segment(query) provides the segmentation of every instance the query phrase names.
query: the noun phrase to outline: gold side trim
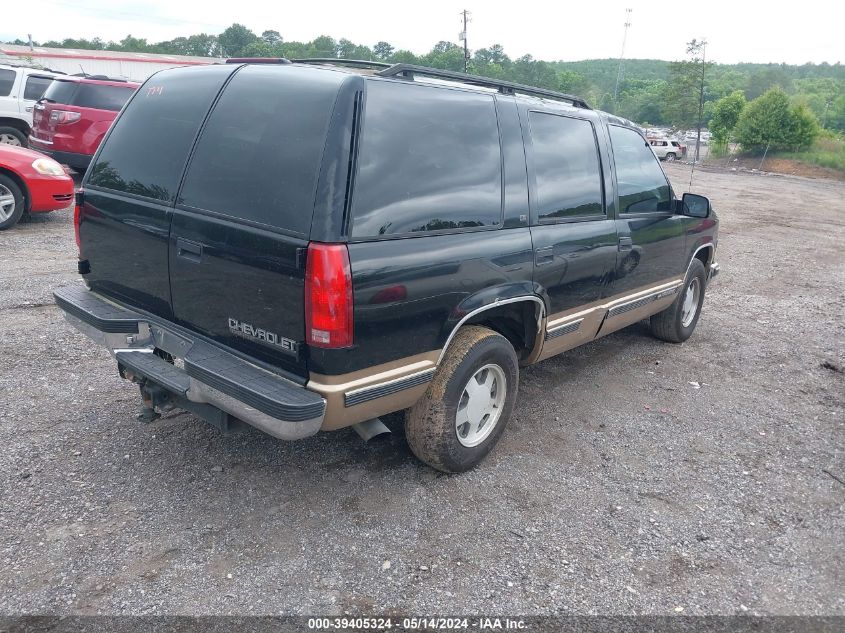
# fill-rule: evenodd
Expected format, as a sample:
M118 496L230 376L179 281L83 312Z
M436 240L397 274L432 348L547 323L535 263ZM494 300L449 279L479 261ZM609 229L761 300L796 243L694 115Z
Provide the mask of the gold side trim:
M680 286L683 282L683 278L674 278L659 283L645 286L635 290L603 298L593 302L551 315L545 325L545 335L581 320L580 326L571 332L557 337L546 338L541 351L537 357L538 362L579 346L644 318L664 308L665 299L650 302L643 306L606 319L607 315L612 309ZM675 297L673 292L668 298L668 306Z
M321 394L326 399L327 405L322 430L332 430L342 428L366 420L410 407L424 394L428 386L427 382L352 406L345 406L345 396L349 393L359 393L364 389L377 387L419 374L436 369L440 350L435 350L428 352L400 359L354 372L338 375L326 375L311 373L306 388Z
M311 373L306 388L322 395L327 403L322 430L334 430L412 406L428 389L428 381L350 406L345 406L348 398L368 390L390 385L396 382L436 370L444 348L393 361L354 372L335 376ZM674 293L612 317L607 316L611 309L681 286L683 279L677 278L605 298L541 319L535 348L525 360L526 365L545 359L621 328L663 308L674 300ZM573 331L554 336L555 331L571 326ZM549 333L554 335L550 338L545 338Z

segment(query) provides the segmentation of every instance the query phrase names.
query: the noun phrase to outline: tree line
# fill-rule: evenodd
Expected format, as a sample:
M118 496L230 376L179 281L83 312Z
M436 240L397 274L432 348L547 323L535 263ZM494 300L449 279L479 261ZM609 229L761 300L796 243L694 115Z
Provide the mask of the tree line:
M644 125L689 129L697 124L700 92L697 82L700 70L704 70L703 121L706 126L718 111L715 104L740 92L746 101L751 102L773 89L786 97L788 109L812 115L820 128L845 132L845 68L840 64L706 64L695 56L672 62L657 60L625 60L617 90L618 60L611 59L570 62L536 60L530 54L511 59L500 44L472 51L469 63L471 73L580 95L592 105ZM42 42L42 46L53 47L218 57L284 57L289 59L323 57L409 63L458 71L464 68L464 49L452 42L440 41L426 54L417 55L408 50L398 49L385 40L372 46L357 44L349 40L322 36L308 42L285 41L279 31L265 30L259 35L241 24L233 24L218 35L201 33L154 43L130 35L117 42L94 39L69 39ZM21 39L12 44L26 44Z

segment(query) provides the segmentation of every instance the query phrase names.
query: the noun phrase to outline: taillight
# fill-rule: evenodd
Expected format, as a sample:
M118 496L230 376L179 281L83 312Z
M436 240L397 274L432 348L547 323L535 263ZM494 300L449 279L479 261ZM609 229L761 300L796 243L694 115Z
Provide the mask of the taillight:
M82 256L81 249L80 229L81 219L81 212L83 201L83 192L80 188L75 194L75 199L73 219L75 238L80 260Z
M352 345L353 337L353 298L351 269L347 247L343 244L330 244L311 242L308 247L306 263L305 288L305 314L306 342L310 345L323 348L340 348Z
M77 112L61 110L52 110L50 114L50 121L57 124L66 124L78 121L81 117L81 113Z

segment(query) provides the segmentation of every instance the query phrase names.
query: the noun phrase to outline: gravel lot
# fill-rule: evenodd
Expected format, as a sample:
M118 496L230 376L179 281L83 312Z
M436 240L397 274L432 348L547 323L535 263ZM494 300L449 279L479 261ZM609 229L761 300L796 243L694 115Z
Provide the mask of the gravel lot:
M0 614L36 613L201 614L483 613L532 614L644 613L669 614L845 614L843 550L845 485L845 311L845 182L707 171L696 173L696 190L711 195L722 221L719 254L723 273L708 291L704 314L693 339L679 346L657 342L641 324L523 371L516 413L500 445L481 467L463 476L446 476L421 465L410 454L397 418L391 439L365 446L350 429L287 444L250 429L227 437L189 414L175 414L147 426L136 421L137 388L119 379L109 355L67 326L51 301L51 289L77 281L70 212L48 214L0 234L0 445ZM689 167L667 167L680 192L686 189Z

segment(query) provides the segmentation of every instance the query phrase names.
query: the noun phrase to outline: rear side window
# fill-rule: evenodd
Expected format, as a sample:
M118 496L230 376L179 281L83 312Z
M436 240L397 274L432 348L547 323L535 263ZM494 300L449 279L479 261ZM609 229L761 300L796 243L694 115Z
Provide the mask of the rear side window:
M501 156L494 100L492 96L427 86L378 81L369 81L367 98L358 163L358 174L354 187L352 238L495 226L501 223Z
M601 168L599 160L596 139L592 125L589 121L532 111L529 115L534 170L536 185L533 194L533 205L538 212L540 221L551 222L564 218L604 214Z
M70 81L54 80L49 85L43 95L43 99L60 104L71 104L78 86L78 82Z
M220 98L202 131L180 195L180 204L303 234L309 233L317 180L329 122L340 83L339 74L310 69L255 65L243 68L235 75Z
M190 150L200 125L224 81L233 70L231 66L213 65L201 67L173 69L154 75L141 88L115 123L105 142L91 171L88 183L103 188L146 197L165 202L172 202Z
M671 210L672 193L669 185L656 157L641 136L634 130L617 126L609 126L616 170L621 213L642 213Z
M24 100L37 100L41 98L48 86L52 83L52 79L47 77L29 76L27 79L24 90Z
M16 75L15 71L4 69L0 69L0 96L6 96L10 95L15 79Z
M80 83L79 88L71 104L80 107L114 111L119 111L132 95L134 91L131 87L118 87L114 86Z

